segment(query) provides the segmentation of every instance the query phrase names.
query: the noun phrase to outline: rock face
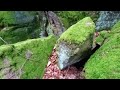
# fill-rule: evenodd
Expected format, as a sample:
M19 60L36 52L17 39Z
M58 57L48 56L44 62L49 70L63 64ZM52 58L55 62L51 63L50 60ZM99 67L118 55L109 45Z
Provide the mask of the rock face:
M15 43L21 41L23 41L29 39L38 38L39 36L40 31L40 27L39 18L37 18L37 15L35 11L30 11L32 12L26 11L0 11L0 37L4 40L9 44ZM0 45L1 45L5 44L1 39L0 41Z
M52 50L55 44L57 39L53 36L50 36L46 38L30 39L22 42L14 43L16 44L4 45L0 46L0 79L38 79L42 79L44 72L45 66L47 65L48 59L52 52Z
M31 23L32 24L35 20L36 15L35 17L36 13L33 11L34 12L24 11L0 11L0 15L1 23L7 25L18 25L25 26L26 23L27 25Z
M120 22L118 22L118 23L114 25L114 26L109 34L109 37L107 37L104 44L93 54L85 65L84 69L85 71L85 78L88 79L120 79L120 36L119 31L120 33L119 29L120 31Z
M58 58L58 65L60 69L63 69L70 65L71 65L81 60L88 55L91 50L93 42L93 36L95 29L95 25L91 18L89 17L87 17L83 19L78 22L69 28L67 28L69 29L65 31L58 40L57 43L56 47Z
M43 37L51 35L53 35L53 34L59 37L64 31L64 28L62 23L56 14L52 11L39 11L38 14L39 12L39 16L41 19L40 23L41 21L41 31L40 36Z
M64 27L65 27L65 30L69 28L71 26L76 23L80 20L86 17L91 17L94 22L96 22L97 18L98 20L99 12L97 11L56 11L57 16L59 17L62 22Z
M113 24L114 26L119 19L120 21L120 11L102 11L101 10L100 15L96 23L96 30L99 31L104 30L108 30L112 28L113 26Z

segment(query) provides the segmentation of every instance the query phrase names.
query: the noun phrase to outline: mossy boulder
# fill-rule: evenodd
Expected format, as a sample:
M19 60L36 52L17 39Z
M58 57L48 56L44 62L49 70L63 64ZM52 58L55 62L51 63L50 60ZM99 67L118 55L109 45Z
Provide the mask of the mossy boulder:
M120 11L100 11L100 14L98 19L96 23L96 31L108 30L112 30L111 29L120 19Z
M120 52L120 36L119 32L120 28L120 24L119 22L115 25L114 25L111 31L108 35L110 37L107 37L106 41L105 39L106 42L92 55L85 65L84 69L85 71L85 75L86 79L120 79L120 54L119 56Z
M0 24L5 26L14 25L19 25L24 26L30 24L34 24L32 23L37 21L35 21L36 19L34 18L36 18L35 14L36 16L36 12L34 11L29 12L31 11L0 11Z
M90 17L86 17L75 24L73 25L64 32L58 40L57 43L56 47L57 51L58 59L58 65L60 69L63 69L70 65L75 63L81 60L88 55L88 54L91 50L93 42L93 36L95 29L95 25L91 18Z
M39 36L39 34L41 30L38 28L34 28L31 26L25 27L21 27L17 28L13 26L9 27L7 27L0 31L0 36L3 40L0 39L0 45L2 45L7 44L4 42L7 42L9 44L15 43L21 41L23 41L29 39L38 38Z
M44 70L48 61L49 57L56 42L56 37L54 36L50 36L46 38L43 38L31 39L24 41L13 44L5 45L0 46L0 78L3 79L20 79L31 79L42 78L44 73Z
M6 44L4 42L4 41L8 43L9 44L15 43L21 41L23 41L29 39L38 38L39 36L40 31L41 33L40 22L40 21L38 17L37 16L37 12L33 11L29 12L31 11L0 11L0 38L2 38L3 40L0 39L0 45Z
M86 17L91 17L91 18L95 23L99 15L98 11L58 11L56 12L63 24L65 28L66 29L67 29L71 26L76 23L80 20Z

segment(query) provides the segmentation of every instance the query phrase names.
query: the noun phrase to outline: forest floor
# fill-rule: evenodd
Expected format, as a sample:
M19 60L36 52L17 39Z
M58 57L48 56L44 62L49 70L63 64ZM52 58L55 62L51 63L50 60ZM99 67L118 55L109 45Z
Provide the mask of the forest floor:
M84 79L83 72L83 67L81 67L78 69L77 70L76 66L72 65L68 67L63 70L60 70L57 65L57 58L56 49L53 49L52 54L49 59L48 63L45 69L45 73L44 74L43 79Z

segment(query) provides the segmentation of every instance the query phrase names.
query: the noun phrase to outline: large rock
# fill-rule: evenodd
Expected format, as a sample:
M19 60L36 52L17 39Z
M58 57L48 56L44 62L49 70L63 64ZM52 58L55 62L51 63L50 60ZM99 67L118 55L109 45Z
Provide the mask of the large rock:
M44 70L48 62L49 57L52 52L52 50L56 42L56 37L54 36L50 36L46 38L44 38L30 39L25 41L16 43L14 44L4 45L0 46L0 79L34 79L39 78L37 79L42 79L44 72Z
M96 29L97 31L106 30L110 30L113 26L114 24L115 26L116 22L120 20L120 11L102 11L101 10L100 15L96 23Z
M24 26L29 24L33 24L34 21L35 23L36 18L35 20L36 16L35 17L36 13L35 11L30 12L28 11L0 11L0 21L1 19L0 23L6 25L19 25Z
M110 33L109 32L109 37L106 38L108 39L106 39L104 44L92 55L85 65L84 69L85 71L85 78L88 79L120 79L120 36L119 32L120 28L120 22L118 22L112 29Z
M81 60L87 56L91 50L93 42L93 36L95 29L95 25L91 18L89 17L87 17L83 19L78 22L72 26L62 34L60 38L58 39L56 47L57 51L58 59L58 65L60 69L63 69L70 65L75 63Z
M0 11L0 38L2 38L3 40L0 39L0 45L6 44L4 43L7 42L9 44L15 43L21 41L29 39L37 38L39 37L39 33L41 32L40 26L40 22L39 17L37 19L37 13L34 11L28 12L30 11Z
M0 33L0 38L2 38L3 40L0 39L0 45L2 45L7 44L4 42L7 42L9 44L15 43L21 41L23 41L29 39L38 38L39 37L40 29L38 28L34 28L31 26L26 27L22 27L16 28L14 26L12 27L7 27L1 30Z
M91 17L94 22L96 22L96 20L97 20L99 15L99 11L57 11L56 13L62 22L64 27L65 27L65 30L69 28L71 26L76 23L80 20L86 17Z

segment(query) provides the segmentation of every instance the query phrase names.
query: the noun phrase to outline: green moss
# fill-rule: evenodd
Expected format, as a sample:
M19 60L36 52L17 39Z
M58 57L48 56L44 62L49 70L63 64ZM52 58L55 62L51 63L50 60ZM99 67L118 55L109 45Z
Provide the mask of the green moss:
M48 59L56 42L56 37L54 36L50 36L46 38L44 38L32 39L16 43L17 44L5 45L0 46L0 62L2 62L5 57L9 57L11 62L11 64L17 64L15 65L14 66L15 71L16 69L16 73L22 66L23 64L21 79L27 79L42 78L42 75L43 77L45 67L48 61ZM29 59L28 59L26 55L28 52L29 50L32 53ZM10 52L11 53L6 53L6 52Z
M84 15L85 14L79 11L58 11L60 12L56 14L60 17L60 19L63 23L64 27L67 29L72 25L74 24L85 17Z
M87 39L85 38L90 36L89 35L93 34L95 30L95 25L91 18L89 17L87 17L81 20L75 24L73 25L64 32L58 40L58 44L60 41L65 41L69 43L80 44L85 40Z
M93 54L85 65L84 70L85 68L85 77L88 79L119 79L120 77L120 54L119 56L120 52L120 37L119 33L117 33L108 38L106 43L105 43Z
M110 32L108 31L100 31L99 34L99 36L95 38L97 44L98 43L100 45L104 43L105 39L106 39L111 36Z
M38 38L39 36L40 31L39 28L35 29L34 29L31 27L16 28L14 28L16 27L10 27L6 28L6 29L1 31L0 33L0 37L4 39L2 40L4 40L8 43L10 44L15 43L21 41L23 41L27 39ZM1 39L0 41L0 45L1 45L5 44Z
M112 33L116 33L120 32L120 21L119 21L112 27L111 31Z
M2 23L6 25L11 24L13 24L15 22L15 18L13 17L15 17L13 11L0 11L0 17L1 23L0 21L1 25Z
M60 19L62 22L65 28L67 29L71 26L76 23L80 20L86 17L91 17L94 22L97 20L98 16L99 15L97 11L58 11L57 14L60 18Z

